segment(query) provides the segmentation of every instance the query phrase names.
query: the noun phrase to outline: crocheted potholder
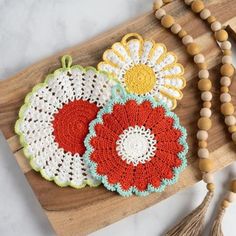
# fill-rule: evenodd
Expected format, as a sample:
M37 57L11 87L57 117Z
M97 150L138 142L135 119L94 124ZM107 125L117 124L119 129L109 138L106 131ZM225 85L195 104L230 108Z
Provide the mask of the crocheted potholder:
M131 33L124 36L121 42L117 42L113 44L111 49L106 50L103 55L103 61L98 64L98 69L105 71L113 75L116 80L120 82L127 92L139 95L150 95L155 97L159 101L165 102L170 109L174 109L176 106L176 100L181 99L182 95L181 89L187 84L183 76L184 72L184 68L181 64L177 63L177 59L175 54L171 52L168 52L164 44L156 43L152 40L144 40L139 34Z
M89 133L85 140L86 151L85 154L85 161L89 166L92 175L104 184L107 189L115 191L124 196L129 196L133 194L144 196L151 192L162 192L167 185L176 183L179 173L183 170L186 165L186 155L188 148L186 141L186 130L179 123L178 117L167 108L166 104L158 102L150 96L139 96L127 94L123 91L121 97L113 96L106 106L98 112L97 118L90 123Z
M48 180L53 180L60 186L65 186L69 185L75 188L80 188L86 185L95 186L100 183L89 174L86 164L84 163L83 156L85 151L84 140L88 132L88 125L96 116L101 107L110 99L112 82L106 73L98 72L95 68L91 67L84 68L78 65L71 67L72 61L71 56L64 56L62 59L62 68L57 70L48 76L44 83L40 83L33 88L32 92L27 95L25 99L25 103L21 108L19 114L19 119L16 123L15 127L16 133L20 135L20 140L24 148L25 156L29 158L32 168L37 171L40 171L43 177Z

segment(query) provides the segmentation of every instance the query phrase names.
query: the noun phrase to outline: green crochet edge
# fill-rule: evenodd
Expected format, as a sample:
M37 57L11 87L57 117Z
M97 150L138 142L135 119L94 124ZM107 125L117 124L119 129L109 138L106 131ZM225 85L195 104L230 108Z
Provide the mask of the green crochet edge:
M86 151L84 155L84 159L86 163L89 167L91 173L93 177L102 182L107 189L112 191L116 191L122 196L127 197L133 195L133 193L138 196L146 196L152 192L163 192L167 185L171 185L176 183L178 179L180 173L184 170L187 165L186 155L188 151L188 146L186 141L187 133L186 129L180 125L178 116L169 110L169 108L162 102L158 102L150 96L138 96L131 94L127 94L123 88L119 85L114 87L112 92L112 96L111 100L107 103L105 107L98 112L97 118L90 123L89 128L89 133L85 139L85 143ZM102 115L112 112L114 104L124 104L131 99L137 101L138 104L140 104L144 101L149 101L152 105L153 109L158 106L162 106L165 110L166 116L174 119L174 123L173 127L181 131L182 135L178 140L179 144L183 145L184 149L178 153L178 157L182 163L179 167L173 167L174 177L171 179L163 179L160 186L157 188L152 185L153 184L148 184L147 190L143 191L138 190L136 187L132 186L127 190L124 190L120 184L121 183L110 184L106 175L101 175L97 173L97 163L91 160L90 156L94 149L90 144L90 139L96 136L95 129L96 124L102 124L103 122ZM120 91L119 96L117 96L117 90Z
M37 92L40 89L48 85L49 81L56 77L60 74L65 72L69 72L74 69L78 69L84 72L87 72L88 70L92 70L97 74L102 74L106 76L110 80L112 80L111 76L106 72L104 71L99 71L97 70L93 67L83 67L79 65L70 66L72 65L72 59L70 55L64 55L61 59L62 68L60 68L56 70L51 74L49 74L46 78L44 82L40 83L33 87L32 91L27 94L25 98L24 103L21 107L18 114L19 118L16 122L14 127L15 133L19 135L19 139L21 144L23 147L23 152L25 156L29 159L30 166L36 171L41 173L42 177L49 181L54 181L58 186L63 187L70 186L77 189L81 189L87 185L91 187L96 187L102 183L95 184L91 181L89 180L85 180L83 184L79 185L74 184L69 181L65 182L60 182L59 178L57 177L48 178L48 177L43 169L37 168L37 167L34 161L35 157L30 154L27 151L29 144L25 141L23 133L21 133L20 129L20 125L23 121L25 112L28 108L30 105L30 100L33 94Z

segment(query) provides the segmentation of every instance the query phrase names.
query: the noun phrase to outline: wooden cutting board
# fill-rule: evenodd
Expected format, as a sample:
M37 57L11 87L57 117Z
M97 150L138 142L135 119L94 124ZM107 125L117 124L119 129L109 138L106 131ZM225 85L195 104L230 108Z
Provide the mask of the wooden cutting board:
M109 31L85 43L68 49L29 67L9 79L0 82L0 128L4 133L21 168L27 178L53 227L59 235L83 235L101 228L150 206L195 183L200 180L200 174L197 168L197 161L196 154L197 150L195 137L196 131L196 122L199 116L200 98L197 88L197 70L193 65L191 58L186 55L184 48L179 41L170 33L163 29L155 18L152 11L140 17ZM179 116L182 123L188 130L188 141L190 149L188 156L189 167L183 172L179 181L175 186L167 188L165 192L144 197L136 197L124 198L115 193L107 191L103 186L92 188L87 187L81 190L76 190L69 187L61 188L50 182L44 180L39 174L32 170L23 155L21 146L18 141L18 137L14 133L13 128L19 108L22 104L25 96L32 88L36 84L44 80L46 75L60 67L60 57L65 54L72 55L74 63L84 66L95 65L101 60L101 54L115 42L120 40L122 36L129 32L136 32L141 34L146 38L150 38L167 45L168 50L174 51L178 56L180 61L186 68L187 85L184 91L184 96L175 111ZM185 7L182 1L178 0L165 7L187 31L197 39L202 48L211 69L211 77L213 84L213 127L210 132L209 148L216 163L215 170L219 170L236 160L236 149L231 141L222 117L219 112L219 76L220 52L207 26ZM221 22L225 23L230 34L235 38L236 20L236 0L212 0L205 3ZM236 82L232 83L231 90L233 102L236 105Z

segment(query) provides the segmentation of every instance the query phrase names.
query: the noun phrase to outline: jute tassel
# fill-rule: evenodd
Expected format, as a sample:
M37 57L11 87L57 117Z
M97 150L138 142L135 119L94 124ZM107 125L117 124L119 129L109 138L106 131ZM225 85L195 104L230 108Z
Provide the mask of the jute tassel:
M208 191L208 192L203 201L193 212L188 215L178 224L172 229L165 234L165 236L199 236L201 233L204 223L204 218L211 200L213 197L213 191Z
M223 236L223 234L221 226L222 221L225 211L225 209L221 208L220 208L219 212L216 218L213 223L211 234L213 236Z

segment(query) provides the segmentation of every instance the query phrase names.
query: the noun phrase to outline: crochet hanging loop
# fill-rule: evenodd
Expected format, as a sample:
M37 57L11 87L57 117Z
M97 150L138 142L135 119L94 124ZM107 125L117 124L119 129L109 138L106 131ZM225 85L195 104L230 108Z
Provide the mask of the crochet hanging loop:
M72 64L72 57L69 55L64 55L61 59L62 68L65 69L70 69L70 68Z
M206 212L213 197L214 193L213 191L208 191L208 192L203 201L199 206L188 215L179 223L173 228L164 235L166 236L200 236L204 225L204 221Z
M131 33L127 34L123 37L121 43L122 41L122 44L126 45L128 41L132 39L136 39L140 41L141 42L143 42L143 39L139 34L135 33Z

